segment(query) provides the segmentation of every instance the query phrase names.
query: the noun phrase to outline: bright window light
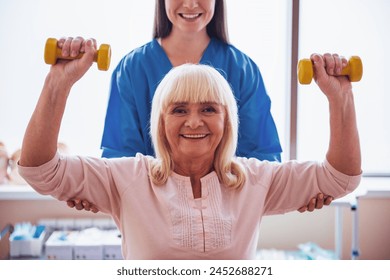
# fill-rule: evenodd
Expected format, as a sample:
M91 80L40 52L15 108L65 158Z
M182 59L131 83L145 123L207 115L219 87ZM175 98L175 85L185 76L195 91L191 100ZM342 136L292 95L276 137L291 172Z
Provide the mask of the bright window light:
M388 53L390 46L390 40L388 28L390 24L390 1L384 0L300 0L300 27L299 50L300 58L309 57L311 53L339 53L348 58L353 55L357 55L362 58L363 66L363 76L361 81L353 84L355 100L362 151L363 172L368 175L390 175L390 110L390 96L386 86L390 76L389 66L390 60ZM299 86L298 121L298 151L297 155L298 159L323 159L328 145L329 134L327 101L316 85L312 84L308 86Z

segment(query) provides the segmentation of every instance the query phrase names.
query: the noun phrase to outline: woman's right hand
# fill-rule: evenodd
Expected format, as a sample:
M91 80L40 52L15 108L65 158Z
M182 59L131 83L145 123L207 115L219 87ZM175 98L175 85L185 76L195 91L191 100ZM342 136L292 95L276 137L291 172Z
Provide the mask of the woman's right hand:
M51 67L51 74L55 74L55 76L60 80L57 82L65 83L71 86L75 83L86 73L93 63L97 47L96 39L88 39L86 40L82 37L75 37L77 38L69 37L63 37L58 40L57 45L62 51L62 56L64 57L75 58L75 59L58 59L56 64ZM76 59L76 58L79 54L83 54L81 58Z

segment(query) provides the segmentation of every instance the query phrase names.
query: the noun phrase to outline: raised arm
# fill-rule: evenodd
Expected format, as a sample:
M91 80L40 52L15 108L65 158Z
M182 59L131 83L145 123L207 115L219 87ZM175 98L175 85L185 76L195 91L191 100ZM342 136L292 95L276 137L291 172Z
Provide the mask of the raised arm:
M330 125L330 140L327 155L328 162L337 170L345 174L353 176L361 174L361 157L360 144L356 120L354 100L351 82L346 76L338 76L341 72L342 67L346 65L347 61L345 58L341 58L336 54L326 54L322 56L314 53L311 57L314 65L314 72L316 82L329 101Z
M68 96L73 85L85 74L92 64L96 48L96 43L93 39L85 40L80 37L63 39L59 40L58 45L62 50L62 55L66 57L69 56L75 57L81 52L85 53L80 59L70 60L61 60L51 67L50 71L47 76L39 99L35 109L26 130L25 135L23 140L21 156L19 162L21 166L29 167L42 165L53 158L57 150L57 144L60 127Z

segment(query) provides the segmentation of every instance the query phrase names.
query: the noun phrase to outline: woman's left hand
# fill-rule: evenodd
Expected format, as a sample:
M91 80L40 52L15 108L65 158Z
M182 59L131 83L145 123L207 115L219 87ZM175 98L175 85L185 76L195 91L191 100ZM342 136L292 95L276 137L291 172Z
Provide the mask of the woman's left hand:
M321 90L328 98L332 99L342 97L342 94L346 92L351 92L352 86L347 76L342 76L341 73L342 69L347 66L347 62L346 58L342 57L337 54L331 54L327 53L323 55L315 54L311 54L311 59L313 63L314 77L315 80Z
M77 210L81 210L90 211L94 213L98 213L99 211L96 206L92 203L86 200L76 198L74 199L69 199L67 202L68 207L73 208L74 208Z
M323 193L319 193L316 197L312 198L309 202L308 205L303 206L297 210L301 213L302 213L306 211L312 212L313 211L316 209L321 209L324 205L326 206L330 205L333 200L333 197L326 195L321 194Z

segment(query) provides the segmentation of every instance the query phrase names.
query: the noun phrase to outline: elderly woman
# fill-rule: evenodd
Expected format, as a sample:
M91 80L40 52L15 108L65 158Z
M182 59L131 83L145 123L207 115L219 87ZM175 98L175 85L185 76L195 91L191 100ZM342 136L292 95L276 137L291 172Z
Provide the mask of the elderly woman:
M255 257L260 222L263 215L278 214L294 211L319 192L338 198L354 190L359 185L361 170L360 148L351 85L347 77L337 77L346 61L335 55L312 55L317 83L329 101L331 137L328 152L324 162L295 162L278 163L249 158L235 157L238 129L237 104L228 83L218 71L208 66L186 64L172 69L160 83L153 99L151 118L151 136L156 153L155 158L138 154L134 157L110 159L69 156L62 156L57 151L57 138L67 98L72 87L91 66L96 46L95 41L87 40L79 49L85 53L82 58L69 62L63 61L52 67L47 77L38 103L26 131L19 163L19 172L34 189L63 201L73 197L82 197L94 203L103 212L111 214L122 234L122 251L125 259L250 259Z

